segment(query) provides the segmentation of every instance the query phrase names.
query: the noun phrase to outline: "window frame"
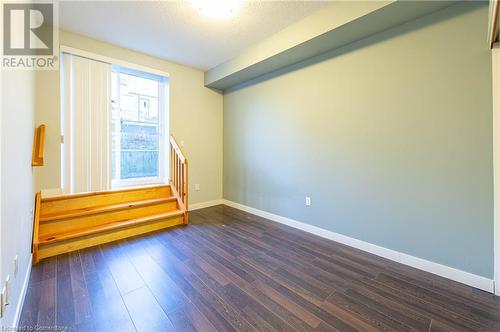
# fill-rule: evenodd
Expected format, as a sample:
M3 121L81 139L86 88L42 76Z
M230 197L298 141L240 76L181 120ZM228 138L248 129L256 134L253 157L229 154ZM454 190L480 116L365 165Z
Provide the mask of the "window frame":
M112 64L112 72L117 73L118 94L117 99L118 107L120 107L120 75L125 74L137 76L143 78L156 80L158 83L158 134L159 138L158 153L158 176L152 177L147 177L124 179L114 179L114 174L112 174L112 166L109 170L110 178L110 185L112 189L160 184L168 184L167 174L169 174L167 169L169 165L167 150L167 139L169 136L168 127L168 116L169 112L168 105L168 98L169 84L168 77L162 76L139 69L132 68L128 66ZM113 143L111 138L113 133L112 129L113 119L113 113L111 109L110 116L110 126L109 130L110 136L110 145L109 149L110 153L110 160L113 153ZM120 172L120 161L121 153L117 153L115 164L116 169ZM117 142L121 142L121 130L118 130Z

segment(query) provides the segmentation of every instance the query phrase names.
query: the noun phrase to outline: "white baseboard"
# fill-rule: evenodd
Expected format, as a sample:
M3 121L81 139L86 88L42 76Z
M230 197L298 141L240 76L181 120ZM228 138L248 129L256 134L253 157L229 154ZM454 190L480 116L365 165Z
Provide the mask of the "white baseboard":
M224 200L222 199L218 199L216 200L208 201L200 203L193 204L189 205L189 211L191 211L209 207L219 205L224 204Z
M30 278L32 266L32 255L30 255L27 268L26 273L21 290L16 308L15 314L13 320L13 326L14 330L19 326L19 322L21 315L25 299L26 296Z
M490 279L464 271L420 258L396 251L343 235L301 222L257 209L227 200L223 200L224 204L231 207L283 224L344 244L412 267L444 277L491 293L494 293L494 281Z

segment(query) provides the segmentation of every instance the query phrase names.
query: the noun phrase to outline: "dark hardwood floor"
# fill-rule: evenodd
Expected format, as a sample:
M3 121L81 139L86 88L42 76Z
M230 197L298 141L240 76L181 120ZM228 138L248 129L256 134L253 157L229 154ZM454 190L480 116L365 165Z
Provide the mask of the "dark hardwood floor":
M315 330L326 331L384 330L401 331L500 331L500 298L455 282L395 263L367 253L224 206L218 206L192 212L190 225L83 250L45 260L34 266L19 327L50 327L54 330L103 331L303 331Z

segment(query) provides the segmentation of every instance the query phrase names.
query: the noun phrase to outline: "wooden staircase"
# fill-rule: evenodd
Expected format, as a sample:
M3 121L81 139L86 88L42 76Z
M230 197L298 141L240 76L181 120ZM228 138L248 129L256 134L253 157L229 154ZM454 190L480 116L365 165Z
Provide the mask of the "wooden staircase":
M42 197L40 192L36 194L33 239L33 264L37 263L41 259L76 250L108 242L157 230L188 223L187 201L187 162L172 136L171 141L171 163L170 172L171 180L169 185L163 185L87 193L64 195L49 197Z

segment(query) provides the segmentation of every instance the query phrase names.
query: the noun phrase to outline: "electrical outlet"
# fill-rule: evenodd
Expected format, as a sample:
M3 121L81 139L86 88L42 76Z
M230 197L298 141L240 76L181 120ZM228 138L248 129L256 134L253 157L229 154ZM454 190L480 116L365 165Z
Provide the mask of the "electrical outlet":
M14 258L14 278L17 278L18 270L18 256L17 254Z
M195 184L195 191L200 191L200 184Z
M311 206L311 197L307 196L305 198L305 205L307 206Z

